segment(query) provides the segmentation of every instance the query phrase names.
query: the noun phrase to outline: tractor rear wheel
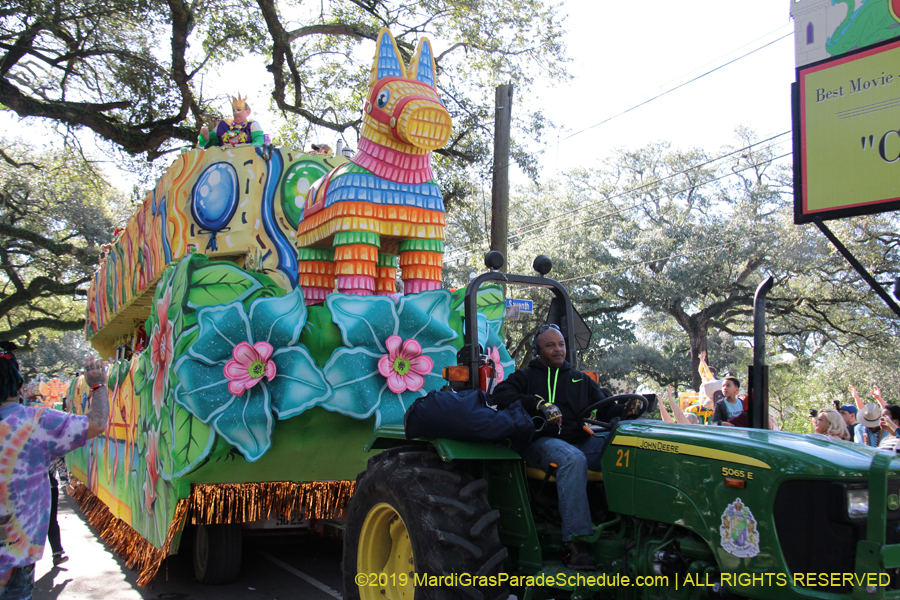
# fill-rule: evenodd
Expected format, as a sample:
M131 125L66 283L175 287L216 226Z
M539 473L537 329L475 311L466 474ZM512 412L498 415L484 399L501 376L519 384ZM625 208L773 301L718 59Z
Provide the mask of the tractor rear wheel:
M508 588L488 579L498 574L508 551L499 542L496 523L500 515L488 505L485 492L486 481L474 479L456 465L442 462L437 454L424 448L405 448L387 451L370 459L367 470L358 477L356 490L350 504L344 538L343 569L345 598L349 600L505 600L509 596Z

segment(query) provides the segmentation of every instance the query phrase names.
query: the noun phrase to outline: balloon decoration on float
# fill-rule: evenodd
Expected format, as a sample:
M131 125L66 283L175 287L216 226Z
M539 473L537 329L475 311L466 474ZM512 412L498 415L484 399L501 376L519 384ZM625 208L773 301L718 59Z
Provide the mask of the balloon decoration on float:
M322 177L328 172L319 161L302 160L291 165L282 181L282 209L289 225L296 230L303 218L303 210L307 195L313 183Z
M213 251L219 250L216 240L217 233L223 231L236 212L239 200L239 193L238 176L234 167L228 162L219 162L211 165L204 170L198 178L192 192L191 212L193 218L202 228L200 232L211 234L206 249Z

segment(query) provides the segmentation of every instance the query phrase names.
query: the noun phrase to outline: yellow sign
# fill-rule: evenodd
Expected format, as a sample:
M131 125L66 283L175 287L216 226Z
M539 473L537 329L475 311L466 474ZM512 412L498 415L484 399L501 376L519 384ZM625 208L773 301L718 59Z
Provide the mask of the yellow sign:
M800 188L795 195L795 223L808 222L814 218L828 219L900 209L900 40L869 49L798 69Z

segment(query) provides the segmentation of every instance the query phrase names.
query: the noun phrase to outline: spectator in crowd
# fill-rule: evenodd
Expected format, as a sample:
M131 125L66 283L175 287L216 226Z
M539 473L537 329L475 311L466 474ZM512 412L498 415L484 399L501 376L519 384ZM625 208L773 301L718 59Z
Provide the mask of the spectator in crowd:
M884 407L880 421L882 428L886 433L878 447L884 449L898 450L898 437L897 433L900 426L900 406L889 404Z
M831 407L819 410L815 419L815 433L822 434L832 439L842 441L850 441L845 422L837 411Z
M854 440L858 443L875 448L879 447L886 433L882 427L881 415L883 411L875 402L866 404L864 408L858 415L858 425L855 433Z
M50 508L50 488L48 470L53 461L105 431L109 414L109 403L105 384L106 378L99 362L94 359L87 360L86 384L91 388L90 406L84 417L42 407L27 407L18 403L17 398L23 382L14 353L15 344L3 341L0 346L0 398L4 399L0 405L0 440L5 458L0 469L0 600L31 600L34 586L34 564L41 558L48 531Z
M845 423L851 440L854 440L856 427L857 427L857 416L858 410L856 406L849 404L841 406L840 405L839 412Z
M734 426L728 421L741 415L744 410L744 404L737 396L740 389L740 381L734 377L727 377L723 383L722 390L724 397L716 403L714 413L711 420L713 425L725 425Z

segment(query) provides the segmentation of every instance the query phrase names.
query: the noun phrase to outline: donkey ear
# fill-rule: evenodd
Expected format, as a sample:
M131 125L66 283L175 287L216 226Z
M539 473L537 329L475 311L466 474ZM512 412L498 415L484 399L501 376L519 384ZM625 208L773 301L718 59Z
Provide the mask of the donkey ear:
M389 30L385 29L381 29L378 34L375 56L370 76L370 86L378 80L387 77L406 77L406 72L395 41Z
M417 49L413 57L410 62L407 72L410 77L415 76L415 79L433 88L436 88L436 70L431 43L427 38L421 38Z

